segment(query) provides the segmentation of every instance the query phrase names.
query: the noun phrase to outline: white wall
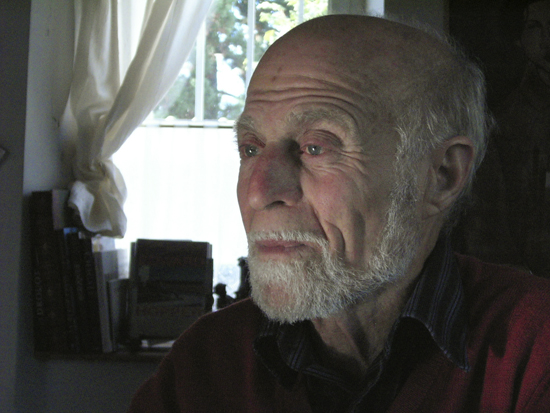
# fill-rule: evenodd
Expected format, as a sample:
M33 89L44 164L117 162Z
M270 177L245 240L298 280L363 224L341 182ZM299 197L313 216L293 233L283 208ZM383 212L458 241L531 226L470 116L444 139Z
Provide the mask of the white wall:
M17 369L19 304L22 210L23 169L25 118L25 99L30 1L0 0L0 146L10 153L0 165L0 412L14 412Z

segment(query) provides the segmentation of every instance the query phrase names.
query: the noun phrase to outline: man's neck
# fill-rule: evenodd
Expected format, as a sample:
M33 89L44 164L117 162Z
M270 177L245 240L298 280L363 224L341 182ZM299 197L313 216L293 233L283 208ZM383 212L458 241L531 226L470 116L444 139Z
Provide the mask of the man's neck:
M327 318L311 320L325 347L322 353L323 361L328 365L355 379L361 380L369 367L383 349L393 327L407 302L414 288L415 282L422 270L425 262L433 249L438 238L439 230L435 231L427 231L424 235L417 256L404 276L394 283L390 284L376 296L348 308L339 313Z
M376 299L356 305L328 318L312 320L313 325L326 347L321 356L324 362L352 378L359 379L363 378L368 368L383 349L393 326L407 301L416 277L410 279L404 279L397 285L393 285L381 293Z

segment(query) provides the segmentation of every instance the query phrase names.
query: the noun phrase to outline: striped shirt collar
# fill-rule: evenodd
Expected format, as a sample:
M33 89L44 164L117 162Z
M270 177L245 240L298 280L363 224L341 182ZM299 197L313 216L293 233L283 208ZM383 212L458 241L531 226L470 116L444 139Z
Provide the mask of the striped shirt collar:
M416 319L429 332L435 343L452 362L464 370L469 371L466 346L467 330L464 303L464 293L458 269L448 237L441 237L427 260L410 297L393 328L383 354L379 357L376 368L381 370L390 354L393 338L402 321L406 319ZM312 327L309 321L292 324L282 324L265 318L255 343L255 350L268 369L285 384L292 386L299 372L329 379L343 387L347 384L338 375L314 363ZM375 376L380 377L380 370Z
M439 240L425 264L423 271L412 294L403 310L400 318L412 318L421 322L430 333L434 341L447 357L455 364L464 370L469 371L467 356L467 324L464 303L464 292L459 272L448 236Z

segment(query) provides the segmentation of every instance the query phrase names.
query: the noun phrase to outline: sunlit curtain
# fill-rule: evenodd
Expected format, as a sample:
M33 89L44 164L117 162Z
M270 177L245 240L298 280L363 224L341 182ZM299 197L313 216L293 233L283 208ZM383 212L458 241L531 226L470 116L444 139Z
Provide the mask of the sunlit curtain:
M126 218L123 211L126 189L122 175L110 158L121 146L135 128L143 121L164 95L175 80L192 47L212 0L148 0L143 14L141 34L135 55L131 61L126 72L121 60L128 55L127 48L131 48L131 40L120 35L120 28L127 24L125 20L135 16L134 2L111 0L75 0L75 47L73 75L69 97L62 122L62 131L75 179L71 188L70 205L77 210L84 225L88 230L110 236L123 236L126 230Z

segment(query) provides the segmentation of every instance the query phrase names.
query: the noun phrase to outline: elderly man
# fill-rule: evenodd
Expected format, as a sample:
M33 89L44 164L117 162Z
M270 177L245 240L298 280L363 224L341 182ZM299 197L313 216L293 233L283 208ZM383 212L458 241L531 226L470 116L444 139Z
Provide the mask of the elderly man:
M356 16L328 16L307 22L285 35L271 47L259 63L249 87L245 109L236 126L241 162L238 196L244 224L249 239L252 298L202 318L178 339L154 376L134 396L131 412L196 412L294 411L299 412L458 412L550 411L550 287L548 281L452 254L447 237L448 223L483 156L488 122L484 107L483 77L479 70L445 42L411 27L377 18Z

